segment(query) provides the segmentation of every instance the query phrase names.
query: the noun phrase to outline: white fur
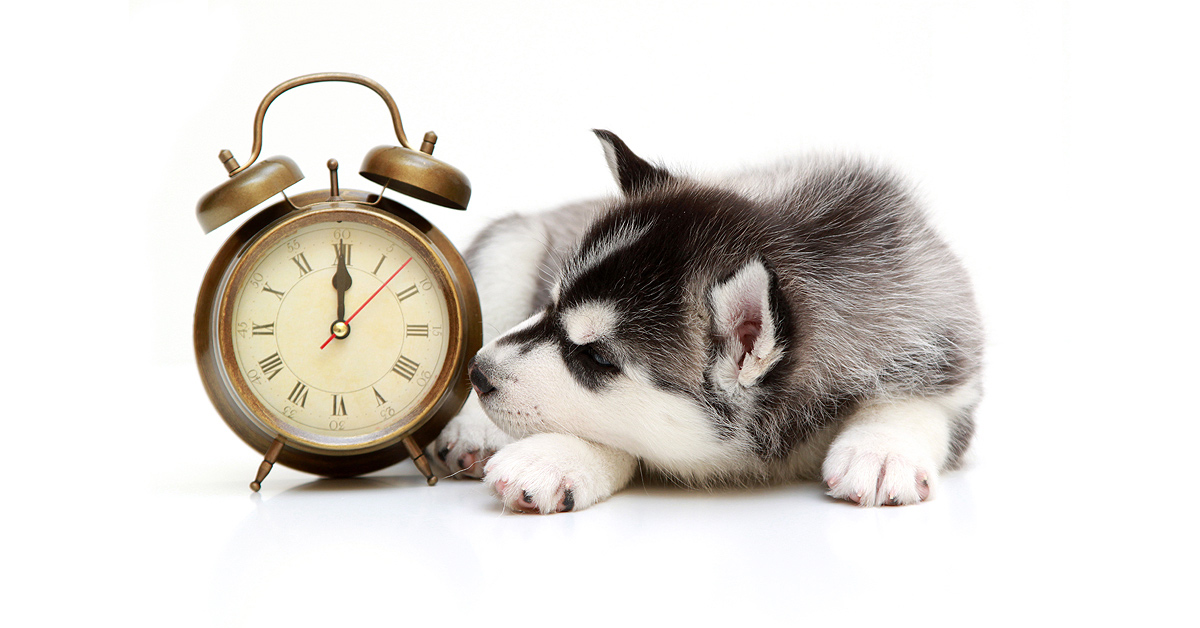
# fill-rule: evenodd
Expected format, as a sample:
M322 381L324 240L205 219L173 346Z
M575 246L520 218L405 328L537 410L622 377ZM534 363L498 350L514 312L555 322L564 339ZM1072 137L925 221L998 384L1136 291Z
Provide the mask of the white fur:
M434 466L437 474L443 477L454 476L478 479L484 476L484 464L492 455L514 440L497 427L475 400L471 399L447 425L435 441L426 450L427 457ZM449 449L444 463L437 452Z
M621 450L594 443L566 434L538 434L513 443L496 454L487 464L485 481L509 509L535 511L546 514L567 509L567 490L571 496L569 504L573 510L586 508L608 497L628 483L636 469L636 458Z
M483 242L475 254L476 258L487 262L473 264L471 270L479 296L483 321L483 343L487 343L497 336L509 330L528 316L531 300L539 285L540 268L545 252L546 230L540 221L521 217L497 222L497 232Z
M607 390L596 394L577 383L568 370L557 347L551 344L541 344L525 350L513 344L494 342L480 351L481 359L491 364L504 365L492 374L497 390L485 399L488 413L507 433L518 436L550 432L568 434L631 453L653 466L680 476L701 479L714 473L728 472L745 463L747 454L735 443L718 437L708 416L693 402L655 387L646 375L631 367Z
M978 387L973 383L961 387L949 395L873 402L862 407L846 419L821 468L831 496L869 506L914 504L933 498L937 491L938 473L949 455L950 431L955 414L978 397Z
M569 339L577 345L585 345L601 339L613 333L619 321L619 315L613 304L606 302L592 302L571 308L562 314L563 323Z

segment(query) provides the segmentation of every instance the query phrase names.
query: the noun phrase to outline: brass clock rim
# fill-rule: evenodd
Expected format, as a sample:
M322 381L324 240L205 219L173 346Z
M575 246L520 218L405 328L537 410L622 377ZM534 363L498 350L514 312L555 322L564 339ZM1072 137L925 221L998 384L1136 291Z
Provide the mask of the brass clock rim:
M398 432L378 449L370 451L359 449L352 450L312 449L290 442L285 443L278 463L303 471L336 477L359 475L395 464L409 455L403 442L409 435L422 447L430 443L467 400L470 390L466 369L467 361L481 346L482 336L478 296L472 279L461 254L439 230L411 209L393 200L354 190L343 190L342 197L349 202L370 205L370 210L384 213L415 228L425 236L444 260L462 316L458 332L462 350L452 363L449 351L442 370L450 375L450 381L422 423L406 433ZM278 434L251 419L239 404L231 389L220 381L219 356L214 345L216 298L229 274L229 266L264 229L294 211L292 205L281 201L257 213L232 234L211 264L200 289L195 316L194 346L202 382L211 401L226 424L244 441L261 454L266 452ZM324 193L315 191L296 196L294 200L302 204L317 203L329 197Z

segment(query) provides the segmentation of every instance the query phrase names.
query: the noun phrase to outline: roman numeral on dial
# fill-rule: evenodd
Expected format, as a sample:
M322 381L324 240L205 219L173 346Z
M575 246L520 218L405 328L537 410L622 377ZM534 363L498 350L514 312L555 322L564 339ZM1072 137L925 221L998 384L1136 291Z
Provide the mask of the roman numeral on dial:
M387 400L378 392L378 390L373 387L372 389L374 393L375 397L377 401L377 407L386 404Z
M304 407L307 399L307 386L298 381L297 382L288 398L291 402L301 407Z
M406 326L406 336L429 337L429 324L415 325L410 325L412 324Z
M263 291L271 293L277 296L281 301L284 296L284 292L278 291L273 289L269 287L269 284L264 284Z
M420 365L420 364L402 355L397 361L392 370L394 371L407 380L411 381L415 375Z
M278 353L276 352L259 362L260 366L267 377L269 381L276 375L283 370L283 363Z
M402 302L407 299L418 294L418 287L414 284L397 293L398 300Z
M337 258L340 252L344 251L344 258L347 266L352 266L351 259L352 244L341 244L343 245L333 244L335 251L334 261L333 265L337 266ZM340 245L341 250L338 249Z
M292 260L299 268L301 277L303 276L312 270L312 268L303 253L302 253L292 258Z
M252 335L274 335L274 327L275 323L271 323L260 325L252 323Z
M347 413L343 395L333 395L332 414L334 416L346 416Z

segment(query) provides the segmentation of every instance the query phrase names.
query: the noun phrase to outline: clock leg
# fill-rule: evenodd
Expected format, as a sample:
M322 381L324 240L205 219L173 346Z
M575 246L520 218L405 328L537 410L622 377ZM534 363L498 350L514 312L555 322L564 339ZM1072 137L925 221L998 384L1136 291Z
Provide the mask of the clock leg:
M254 481L250 483L250 487L254 492L258 492L261 487L261 483L273 467L276 460L283 447L284 443L283 438L276 438L268 450L263 461L260 465Z
M428 485L432 486L436 484L438 478L433 472L427 458L425 458L423 450L419 447L413 437L409 436L402 440L407 449L415 465L422 474L426 477Z

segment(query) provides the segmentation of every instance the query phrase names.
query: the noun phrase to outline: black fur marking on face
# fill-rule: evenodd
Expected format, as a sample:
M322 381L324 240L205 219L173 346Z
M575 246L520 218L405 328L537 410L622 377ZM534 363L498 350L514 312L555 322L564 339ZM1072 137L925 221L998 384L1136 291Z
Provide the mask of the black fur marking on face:
M606 365L600 364L589 354L596 350L593 345L576 345L567 340L564 335L560 342L560 349L565 365L576 381L592 392L598 392L608 387L621 373L620 368L612 364Z
M573 489L569 488L564 490L563 504L562 502L563 510L560 512L569 512L574 509L575 503L573 493Z
M555 339L558 334L555 313L552 307L547 307L543 312L542 318L536 323L530 326L507 334L495 340L496 346L509 345L520 345L520 354L527 353L537 344Z

